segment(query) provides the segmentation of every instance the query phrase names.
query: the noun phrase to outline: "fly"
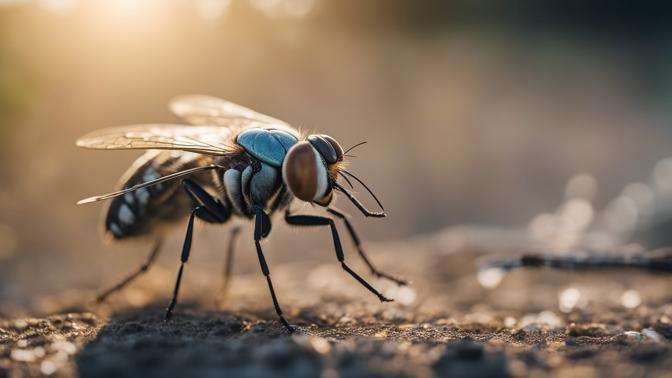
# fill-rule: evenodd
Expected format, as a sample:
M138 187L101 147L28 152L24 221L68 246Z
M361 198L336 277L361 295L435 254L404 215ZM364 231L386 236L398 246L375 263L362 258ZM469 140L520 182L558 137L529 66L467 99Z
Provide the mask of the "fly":
M271 214L284 210L284 219L288 224L302 227L321 226L330 228L337 259L345 272L384 302L391 301L346 264L335 220L342 221L359 254L373 275L404 285L405 281L380 271L371 263L354 228L346 214L332 206L335 192L344 195L367 217L381 218L387 216L381 203L363 181L345 168L344 159L358 144L345 151L335 139L327 135L315 134L304 137L293 127L282 121L221 99L200 95L189 95L176 98L170 104L171 111L189 124L144 124L101 129L77 139L77 145L84 148L111 150L147 150L122 177L117 191L81 200L78 205L110 199L105 210L104 231L109 239L118 240L148 236L155 241L145 264L121 282L101 294L98 301L119 290L149 269L162 249L162 230L177 222L187 220L186 231L177 276L171 301L166 311L166 319L170 319L177 302L184 267L190 256L195 218L209 223L224 224L234 217L245 218L254 221L254 241L261 270L266 279L275 310L282 324L291 332L292 328L284 317L275 293L261 243L271 232ZM352 188L352 179L361 184L371 195L382 211L370 211L347 189L337 182L340 176ZM327 213L322 216L292 214L289 205L295 200L316 204ZM234 250L233 245L237 229L233 228L226 259L224 283L228 282Z

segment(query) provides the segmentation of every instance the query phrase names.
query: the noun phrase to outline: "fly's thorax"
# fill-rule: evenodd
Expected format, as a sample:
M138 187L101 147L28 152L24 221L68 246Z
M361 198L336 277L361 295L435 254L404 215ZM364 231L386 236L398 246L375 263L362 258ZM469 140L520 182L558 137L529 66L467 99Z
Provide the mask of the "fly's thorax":
M298 142L298 136L284 129L270 128L252 128L244 130L236 136L236 143L240 146L244 148L247 153L260 161L275 167L279 168L282 164L287 152L294 144Z

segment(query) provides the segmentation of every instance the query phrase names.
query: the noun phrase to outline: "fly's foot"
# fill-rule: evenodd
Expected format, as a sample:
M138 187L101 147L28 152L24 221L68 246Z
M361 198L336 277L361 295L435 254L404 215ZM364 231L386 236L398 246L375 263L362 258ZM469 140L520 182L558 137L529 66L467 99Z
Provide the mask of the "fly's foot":
M392 302L395 300L385 297L385 296L381 294L380 296L379 294L379 300L382 302Z

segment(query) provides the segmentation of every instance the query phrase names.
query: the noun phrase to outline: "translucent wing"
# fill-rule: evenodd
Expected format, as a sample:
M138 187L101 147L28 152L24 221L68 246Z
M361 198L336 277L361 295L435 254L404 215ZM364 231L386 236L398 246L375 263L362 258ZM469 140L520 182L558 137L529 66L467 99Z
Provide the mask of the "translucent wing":
M194 126L167 124L145 124L116 127L97 130L84 136L77 140L76 144L80 147L92 149L118 150L145 149L179 150L212 155L223 155L231 152L233 145L232 137L233 133L231 129L215 126Z
M266 127L271 126L276 128L294 130L290 125L285 122L257 112L250 109L222 99L210 96L202 95L185 95L174 98L169 105L170 110L179 117L194 125L216 125L228 127L234 127L239 125L244 126L246 121L255 121L255 123L264 123Z

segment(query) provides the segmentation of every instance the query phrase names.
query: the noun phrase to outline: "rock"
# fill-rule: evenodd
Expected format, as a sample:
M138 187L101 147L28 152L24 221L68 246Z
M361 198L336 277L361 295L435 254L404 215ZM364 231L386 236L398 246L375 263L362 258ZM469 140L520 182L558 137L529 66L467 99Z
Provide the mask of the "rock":
M646 339L656 343L662 343L664 339L663 336L654 330L650 328L646 328L648 329L643 329L641 333Z
M637 343L641 342L642 341L644 337L640 332L634 331L627 331L620 334L615 337L615 341L621 344L626 345Z

